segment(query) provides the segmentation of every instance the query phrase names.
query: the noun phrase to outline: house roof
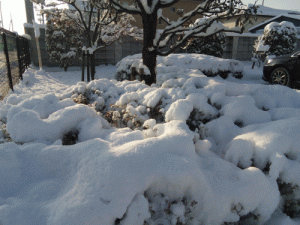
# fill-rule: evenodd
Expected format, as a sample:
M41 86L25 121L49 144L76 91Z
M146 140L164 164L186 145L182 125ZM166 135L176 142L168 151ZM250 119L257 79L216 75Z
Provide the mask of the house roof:
M270 23L274 21L276 21L280 18L286 18L295 20L299 20L299 24L300 22L300 13L299 15L287 14L283 14L276 16L266 21L264 21L264 22L254 26L247 31L252 32L257 29L263 27Z
M300 11L284 10L280 9L276 9L268 7L261 5L257 5L258 7L257 11L257 15L266 16L275 16L284 14L293 15L300 15ZM248 7L249 8L253 6L253 4L248 4L247 8Z

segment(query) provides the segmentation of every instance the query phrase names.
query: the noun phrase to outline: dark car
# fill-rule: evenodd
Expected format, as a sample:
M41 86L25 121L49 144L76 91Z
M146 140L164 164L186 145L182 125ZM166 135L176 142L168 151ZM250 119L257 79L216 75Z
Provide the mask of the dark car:
M263 70L263 75L262 79L270 83L271 84L277 84L291 87L297 85L295 84L300 82L300 51L297 52L289 55L285 55L273 58L267 59Z

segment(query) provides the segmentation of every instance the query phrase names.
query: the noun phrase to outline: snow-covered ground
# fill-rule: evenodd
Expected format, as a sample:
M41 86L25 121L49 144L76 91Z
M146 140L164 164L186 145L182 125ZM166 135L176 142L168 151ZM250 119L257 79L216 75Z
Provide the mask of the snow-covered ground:
M244 67L244 76L241 80L231 77L225 80L219 77L207 78L200 71L182 67L171 71L161 70L158 75L158 85L147 86L137 81L117 82L114 78L116 66L97 66L96 80L89 83L79 82L82 71L54 72L56 68L46 68L44 72L31 68L26 71L23 81L0 104L1 129L0 134L0 186L0 223L4 225L108 225L112 224L133 225L152 225L199 224L212 225L241 224L296 225L300 223L300 92L286 87L269 85L261 80L261 68L252 70L250 61Z

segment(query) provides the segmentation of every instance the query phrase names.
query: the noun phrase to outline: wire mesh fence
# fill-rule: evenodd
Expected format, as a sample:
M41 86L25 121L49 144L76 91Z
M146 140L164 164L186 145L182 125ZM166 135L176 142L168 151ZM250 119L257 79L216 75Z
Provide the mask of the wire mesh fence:
M0 101L6 96L10 89L13 90L14 85L18 83L21 78L22 80L22 75L27 67L30 65L31 61L30 62L29 42L26 38L18 36L17 34L13 33L2 28L0 28Z

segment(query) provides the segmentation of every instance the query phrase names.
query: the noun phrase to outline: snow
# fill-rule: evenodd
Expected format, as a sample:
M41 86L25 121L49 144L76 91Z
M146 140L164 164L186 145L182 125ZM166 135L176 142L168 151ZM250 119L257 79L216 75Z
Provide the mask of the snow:
M32 23L33 21L33 26L35 34L35 37L38 38L40 37L40 29L39 24L37 24L33 19Z
M256 52L267 52L270 48L270 46L269 45L265 45L263 44L263 40L259 40L256 47Z
M180 74L185 73L184 70L200 70L198 71L200 74L215 75L219 73L217 72L223 71L229 73L229 75L235 76L238 74L243 74L243 63L239 61L231 59L224 59L206 55L200 54L172 54L166 57L162 57L158 56L157 61L157 70L158 74L164 74L177 71ZM132 56L128 56L122 59L117 65L117 72L121 74L131 73L131 68L135 65L142 65L142 60L141 54L137 54ZM161 85L162 80L159 80L157 83Z
M27 34L22 34L24 35L20 35L23 37L27 39L27 40L31 40L31 36Z
M175 120L186 121L188 118L190 114L193 109L193 104L189 101L181 99L177 100L177 101L172 103L170 107L166 113L166 122L173 120Z
M295 25L292 23L287 21L283 21L280 23L276 22L272 22L265 26L264 31L266 32L272 30L276 30L278 29L280 31L284 29L291 30L292 33L292 31L296 33L297 33L297 31Z
M210 70L214 65L227 66L214 58L183 54L175 54L158 60L158 82L150 87L139 81L115 81L114 76L117 71L116 66L100 66L96 68L96 80L89 83L80 82L81 71L71 67L69 72L60 72L58 68L46 68L43 72L31 67L25 71L24 78L0 104L0 222L4 225L75 225L79 224L106 225L120 224L125 225L189 224L201 224L218 225L235 222L261 224L295 225L300 224L299 214L292 218L286 214L285 203L300 200L300 152L299 131L300 123L300 92L286 87L266 85L262 78L261 68L252 70L250 61L243 64L243 79L237 79L230 76L226 79L205 76L199 69L203 66ZM75 144L65 145L65 136L71 132L78 135ZM284 185L293 187L291 195L282 193Z
M157 0L149 1L146 0L142 0L140 1L143 7L143 12L144 10L147 14L151 14L153 13L155 8L156 8L156 5L161 1Z

